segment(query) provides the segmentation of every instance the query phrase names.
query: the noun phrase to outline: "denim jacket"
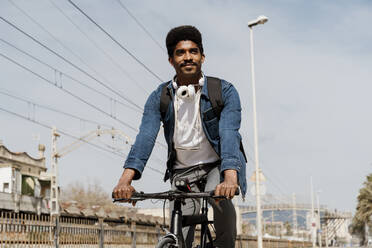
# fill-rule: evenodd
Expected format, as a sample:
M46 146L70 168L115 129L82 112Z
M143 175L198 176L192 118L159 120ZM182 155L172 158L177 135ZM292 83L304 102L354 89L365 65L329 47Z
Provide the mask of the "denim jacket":
M246 181L246 161L244 156L240 149L241 136L239 131L241 120L241 106L239 96L237 91L233 85L225 80L221 80L222 96L224 104L219 121L214 113L208 95L207 78L206 76L204 85L202 89L200 103L200 109L203 129L211 145L221 159L220 174L223 181L223 171L227 169L233 169L237 171L239 183L243 197L244 197L247 188ZM174 121L174 108L173 101L170 101L166 115L162 118L160 111L160 99L163 87L166 85L170 91L173 99L174 91L171 81L163 83L149 96L145 105L140 129L135 142L131 148L124 166L124 168L130 168L136 170L134 181L140 178L144 168L149 158L155 143L160 127L160 122L163 123L165 139L168 145L168 155L167 168L171 169L176 156L173 147Z

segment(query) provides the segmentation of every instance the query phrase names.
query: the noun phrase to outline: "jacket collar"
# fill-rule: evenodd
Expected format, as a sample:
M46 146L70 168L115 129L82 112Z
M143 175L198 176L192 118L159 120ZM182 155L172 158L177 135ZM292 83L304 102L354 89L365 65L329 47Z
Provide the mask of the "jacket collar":
M173 87L172 82L172 80L169 81L165 84L167 84L167 88L170 89L174 88Z
M208 77L204 75L204 86L202 87L201 94L203 96L207 99L209 100L208 89L207 84L208 86Z

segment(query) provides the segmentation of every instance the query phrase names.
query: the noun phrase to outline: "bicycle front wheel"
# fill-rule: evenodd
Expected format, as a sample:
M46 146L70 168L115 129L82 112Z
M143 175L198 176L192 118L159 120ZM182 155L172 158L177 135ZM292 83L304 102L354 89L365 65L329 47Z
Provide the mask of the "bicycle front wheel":
M173 238L169 237L164 237L164 239L163 237L157 245L156 248L174 248L176 244L175 240Z

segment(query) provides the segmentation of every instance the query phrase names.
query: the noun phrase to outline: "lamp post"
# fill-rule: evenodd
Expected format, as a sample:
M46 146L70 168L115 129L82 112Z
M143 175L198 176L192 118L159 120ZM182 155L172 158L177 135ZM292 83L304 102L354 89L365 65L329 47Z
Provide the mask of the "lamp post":
M252 93L253 111L254 139L255 161L255 177L256 199L256 204L257 210L256 214L257 222L256 220L257 234L257 238L258 248L263 248L262 233L262 218L261 207L260 190L259 185L260 187L260 171L259 167L258 146L257 125L256 108L256 104L255 81L254 60L253 37L253 27L259 24L263 24L267 22L268 18L264 16L259 16L258 18L248 23L248 26L250 30L250 42L251 64L251 71L252 87L253 95Z

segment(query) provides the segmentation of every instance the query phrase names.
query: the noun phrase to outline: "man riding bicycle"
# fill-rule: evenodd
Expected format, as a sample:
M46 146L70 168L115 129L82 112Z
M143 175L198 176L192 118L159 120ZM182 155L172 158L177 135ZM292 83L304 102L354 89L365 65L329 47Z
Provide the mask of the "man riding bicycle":
M230 248L235 247L236 231L236 213L231 200L239 186L244 197L246 190L246 162L239 132L241 117L241 107L238 92L231 83L204 75L201 68L205 58L200 32L194 26L182 26L171 29L166 38L166 43L169 63L174 67L176 74L173 79L160 85L149 97L146 102L139 132L124 165L124 171L112 193L115 198L130 198L135 190L131 185L132 180L139 180L152 151L162 121L165 137L168 146L168 159L165 180L169 178L173 188L177 187L174 184L176 178L188 180L189 190L197 192L215 190L215 195L224 196L228 199L217 202L211 202L214 211L214 223L216 231L216 239L214 243L218 248ZM198 214L200 210L200 201L193 199L187 199L186 204L181 207L184 215ZM194 235L195 226L182 228L183 234L188 248L192 246ZM215 105L216 94L220 94L219 109Z

